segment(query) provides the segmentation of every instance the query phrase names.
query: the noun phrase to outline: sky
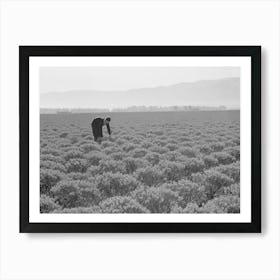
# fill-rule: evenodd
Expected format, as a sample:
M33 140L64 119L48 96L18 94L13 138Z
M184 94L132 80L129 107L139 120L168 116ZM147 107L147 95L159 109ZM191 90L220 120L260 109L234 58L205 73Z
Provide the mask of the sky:
M81 90L103 90L107 91L135 89L146 87L166 86L184 82L192 82L200 80L208 80L219 79L229 77L239 77L239 67L40 67L40 93L43 94L49 92Z

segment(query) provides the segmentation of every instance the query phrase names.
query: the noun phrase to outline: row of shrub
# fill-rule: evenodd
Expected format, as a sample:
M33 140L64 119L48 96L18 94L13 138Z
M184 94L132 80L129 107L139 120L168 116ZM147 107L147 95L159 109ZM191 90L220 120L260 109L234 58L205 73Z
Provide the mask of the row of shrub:
M117 196L105 199L97 206L80 207L80 206L72 208L63 208L55 202L55 200L49 196L43 195L41 197L40 209L41 213L240 213L240 199L238 195L222 195L208 201L202 206L200 206L194 202L188 203L185 208L181 207L174 201L174 204L170 204L170 198L173 200L174 194L166 192L163 194L149 194L147 202L143 205L136 199L130 196ZM144 206L145 205L151 205L150 209Z
M154 180L158 180L150 169L145 169L148 173L139 172L140 180L128 174L114 173L108 172L88 179L78 178L71 180L66 180L57 176L53 176L51 181L51 175L56 175L58 174L49 174L41 182L41 196L46 199L49 198L51 202L55 202L59 209L96 206L109 198L124 196L128 196L134 199L152 213L158 213L162 212L169 213L176 206L183 209L190 203L194 203L200 207L204 206L208 201L220 196L239 196L239 184L235 183L239 178L239 171L237 166L231 166L226 168L218 167L219 168L209 170L204 173L199 173L192 177L193 181L186 179L182 179L178 181L172 181L164 183L159 183L155 186ZM144 180L148 180L148 184L145 184Z
M101 144L106 144L105 147L100 147L89 142L84 143L79 146L71 145L61 147L61 144L57 146L55 145L47 145L41 148L41 157L46 158L51 156L56 157L61 157L59 161L67 161L74 158L85 158L87 154L91 152L94 153L99 152L106 156L114 155L115 153L126 154L134 158L142 158L150 154L150 153L157 154L162 157L176 152L178 157L179 155L191 158L195 158L210 155L215 158L219 158L223 155L228 157L232 156L231 161L238 160L240 157L240 149L239 145L227 146L223 142L210 144L198 145L191 147L186 146L184 147L178 147L178 144L168 144L165 146L157 145L159 143L143 142L139 145L130 143L126 143L122 145L115 144L110 141L105 141Z
M235 156L235 150L233 150L228 153L224 152L218 152L198 158L185 156L184 153L180 153L175 151L162 154L164 155L155 152L147 153L142 157L133 157L128 154L117 152L112 153L110 156L100 152L91 152L85 155L80 155L80 152L76 151L71 151L71 153L67 153L63 159L55 155L50 154L41 156L41 161L40 165L42 169L54 169L63 173L79 172L83 173L88 171L92 173L97 173L101 174L108 171L119 172L124 174L128 173L130 174L134 172L139 168L147 166L163 169L168 167L170 168L184 170L187 176L193 173L202 171L218 165L227 165L236 162L239 158L239 154Z

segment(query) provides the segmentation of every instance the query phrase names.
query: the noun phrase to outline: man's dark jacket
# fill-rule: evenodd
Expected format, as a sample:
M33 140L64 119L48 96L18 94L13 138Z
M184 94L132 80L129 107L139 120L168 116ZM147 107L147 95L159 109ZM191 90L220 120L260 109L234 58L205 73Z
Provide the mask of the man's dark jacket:
M102 118L95 118L92 122L91 124L93 136L94 136L94 140L96 140L100 137L103 137L102 127L105 125L104 119ZM111 135L111 131L109 123L105 126L107 126L107 130L109 135Z

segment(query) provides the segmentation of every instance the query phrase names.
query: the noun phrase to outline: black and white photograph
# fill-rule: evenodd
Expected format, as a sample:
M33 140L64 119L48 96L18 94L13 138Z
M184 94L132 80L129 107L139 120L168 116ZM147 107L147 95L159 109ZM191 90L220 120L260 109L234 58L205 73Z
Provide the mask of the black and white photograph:
M40 75L40 213L240 213L240 69L236 67L109 67L83 68L67 67L41 67Z
M32 177L30 178L29 201L30 220L34 222L137 223L173 223L251 223L251 179L250 175L251 145L251 57L239 57L143 56L43 57L30 57L29 67L30 107L30 127L32 131L39 130L30 140Z

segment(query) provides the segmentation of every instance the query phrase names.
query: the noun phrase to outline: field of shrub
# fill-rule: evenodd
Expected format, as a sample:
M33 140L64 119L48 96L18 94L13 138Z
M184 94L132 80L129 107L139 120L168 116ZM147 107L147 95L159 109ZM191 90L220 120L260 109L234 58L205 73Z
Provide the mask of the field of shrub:
M89 114L41 115L40 142L40 213L240 213L240 128L239 111L228 111L206 112L197 112L176 112L110 113L111 121L112 136L108 138L106 128L103 129L104 139L101 144L94 143L90 124L95 115ZM104 114L99 114L94 117L105 116Z

